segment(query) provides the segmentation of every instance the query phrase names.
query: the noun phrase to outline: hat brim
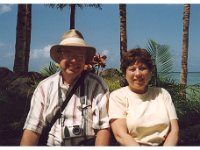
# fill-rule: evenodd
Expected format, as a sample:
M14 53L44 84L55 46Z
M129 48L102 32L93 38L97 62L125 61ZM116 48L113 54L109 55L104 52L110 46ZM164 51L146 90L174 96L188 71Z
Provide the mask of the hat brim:
M60 59L60 52L58 52L62 49L67 50L81 50L86 51L86 56L87 56L86 60L86 64L90 63L93 59L93 58L96 53L96 49L94 47L84 46L78 46L68 45L70 46L64 45L55 45L51 47L50 51L50 55L53 60L57 63L59 63Z

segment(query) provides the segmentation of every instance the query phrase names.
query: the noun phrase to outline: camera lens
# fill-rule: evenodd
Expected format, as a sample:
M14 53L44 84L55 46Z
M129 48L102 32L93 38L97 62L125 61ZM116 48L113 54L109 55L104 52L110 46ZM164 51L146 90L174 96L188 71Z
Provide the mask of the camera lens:
M79 135L81 132L81 128L78 126L74 126L72 132L74 133L72 134Z

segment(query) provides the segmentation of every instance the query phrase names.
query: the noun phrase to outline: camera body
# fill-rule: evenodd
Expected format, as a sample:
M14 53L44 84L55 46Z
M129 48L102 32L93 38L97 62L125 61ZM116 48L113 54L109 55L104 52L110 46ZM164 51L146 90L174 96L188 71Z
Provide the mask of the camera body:
M71 126L65 126L64 129L63 134L64 132L64 137L66 138L79 136L83 135L83 129L79 126L81 125L75 125Z

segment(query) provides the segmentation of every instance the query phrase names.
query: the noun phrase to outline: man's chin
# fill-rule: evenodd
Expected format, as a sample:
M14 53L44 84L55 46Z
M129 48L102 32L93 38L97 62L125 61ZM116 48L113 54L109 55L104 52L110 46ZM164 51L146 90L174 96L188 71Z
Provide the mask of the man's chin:
M81 69L69 69L65 72L68 74L72 75L76 75L81 73L80 70Z

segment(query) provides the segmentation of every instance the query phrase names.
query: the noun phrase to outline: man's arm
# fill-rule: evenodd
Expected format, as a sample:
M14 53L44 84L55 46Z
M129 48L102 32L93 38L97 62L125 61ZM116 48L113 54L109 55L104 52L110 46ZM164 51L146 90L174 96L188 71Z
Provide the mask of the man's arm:
M95 146L109 146L110 144L110 129L108 128L104 129L102 129L97 131L95 143Z
M41 135L37 133L30 130L25 129L23 133L22 140L21 138L20 146L37 146L40 136Z

